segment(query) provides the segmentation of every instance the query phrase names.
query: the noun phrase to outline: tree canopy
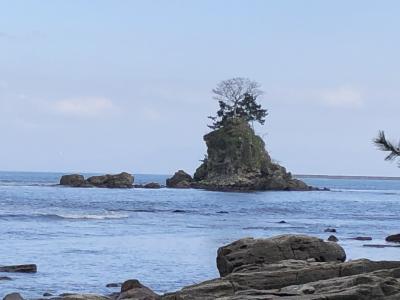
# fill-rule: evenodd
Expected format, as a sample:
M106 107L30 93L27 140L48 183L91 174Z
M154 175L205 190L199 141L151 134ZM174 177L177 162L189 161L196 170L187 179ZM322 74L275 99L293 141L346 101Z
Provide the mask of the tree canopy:
M397 146L395 145L386 138L384 131L380 131L378 135L374 140L375 145L379 148L378 149L390 153L386 156L385 160L389 161L393 161L394 160L398 157L400 157L400 141Z
M216 114L216 116L208 116L214 122L209 127L213 129L217 129L223 126L228 119L239 117L244 119L248 122L258 122L263 125L265 123L265 119L268 114L266 109L263 109L261 105L257 103L257 98L263 94L258 83L247 78L237 77L222 81L217 84L216 88L212 90L214 96L213 98L218 101L219 109Z

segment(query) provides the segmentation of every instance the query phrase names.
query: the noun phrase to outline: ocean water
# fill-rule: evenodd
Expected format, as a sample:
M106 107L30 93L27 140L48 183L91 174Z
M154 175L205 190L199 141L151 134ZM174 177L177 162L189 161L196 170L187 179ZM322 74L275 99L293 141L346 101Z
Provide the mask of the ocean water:
M218 276L215 260L217 248L242 237L267 237L288 233L302 233L326 238L331 234L323 232L326 227L334 227L349 259L364 258L379 260L400 260L400 248L386 248L380 249L363 247L364 244L385 244L384 238L388 235L400 232L400 180L386 180L324 179L319 178L305 179L307 183L314 186L331 188L332 191L227 193L198 190L179 190L162 188L158 190L136 189L123 190L72 188L56 186L61 174L53 173L24 173L0 172L0 265L34 263L38 265L38 274L0 274L12 277L13 281L0 281L0 296L13 292L19 292L28 299L39 298L45 291L55 295L66 292L111 293L119 289L106 288L106 284L136 278L156 291L161 292L173 291L185 286ZM167 176L155 175L136 175L137 183L155 181L164 183ZM356 241L349 238L358 236L371 236L373 241Z

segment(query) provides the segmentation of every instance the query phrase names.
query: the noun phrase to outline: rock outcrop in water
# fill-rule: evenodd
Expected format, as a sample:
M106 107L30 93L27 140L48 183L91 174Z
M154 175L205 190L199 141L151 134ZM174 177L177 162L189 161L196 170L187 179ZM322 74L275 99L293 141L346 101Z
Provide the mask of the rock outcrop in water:
M255 135L254 131L246 121L240 118L233 118L227 122L224 126L209 133L204 136L207 147L207 157L196 171L192 179L190 176L181 181L177 185L177 174L184 172L179 170L170 180L169 184L167 180L167 186L174 187L188 187L201 188L213 190L310 190L311 188L301 181L292 177L291 173L287 172L285 168L272 161L268 153L265 149L265 145L263 141L259 136ZM183 176L182 173L179 178Z
M90 177L85 180L83 176L78 174L65 175L61 177L60 181L60 185L63 185L73 187L89 187L112 188L133 188L134 177L130 174L125 172L121 172L123 173L112 175L108 174L99 176L94 176Z

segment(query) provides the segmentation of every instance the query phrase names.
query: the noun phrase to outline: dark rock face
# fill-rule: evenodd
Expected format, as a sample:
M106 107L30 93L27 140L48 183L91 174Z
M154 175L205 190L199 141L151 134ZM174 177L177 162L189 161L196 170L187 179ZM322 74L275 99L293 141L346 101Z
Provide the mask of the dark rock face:
M95 176L89 177L86 181L82 175L75 174L62 176L60 181L60 185L63 185L73 187L89 187L112 188L133 188L134 177L130 174L125 172L121 172L123 173L112 175L108 174L99 176Z
M2 299L5 300L23 300L23 297L18 293L12 293L7 295Z
M166 180L166 183L167 187L174 188L190 188L193 180L191 176L189 174L182 170L179 170L170 178Z
M400 261L386 261L376 262L364 259L344 262L345 256L343 249L335 243L325 242L317 238L305 236L289 235L257 240L251 238L239 240L218 250L218 257L222 256L227 265L218 265L220 272L226 276L186 287L177 292L164 295L161 299L166 300L287 300L345 300L400 299Z
M72 174L70 175L63 175L60 180L60 185L64 185L74 187L81 187L86 185L86 182L83 176L78 174Z
M265 145L262 139L256 135L247 122L238 118L232 120L223 127L213 131L204 136L207 147L207 158L194 174L194 180L193 187L217 190L310 190L311 188L301 181L293 178L291 174L287 172L285 168L273 162L265 149Z
M20 265L4 266L0 266L0 272L19 273L36 273L37 271L37 266L34 264L29 264L25 265Z
M393 242L400 243L400 234L394 234L396 235L391 235L387 237L386 236L386 241L389 242Z
M342 247L336 243L330 242L326 242L318 238L300 235L282 235L271 238L263 239L246 238L234 242L218 249L217 264L218 269L221 276L226 276L241 267L247 265L265 263L272 263L289 259L304 260L312 258L320 262L342 262L346 260L346 255Z

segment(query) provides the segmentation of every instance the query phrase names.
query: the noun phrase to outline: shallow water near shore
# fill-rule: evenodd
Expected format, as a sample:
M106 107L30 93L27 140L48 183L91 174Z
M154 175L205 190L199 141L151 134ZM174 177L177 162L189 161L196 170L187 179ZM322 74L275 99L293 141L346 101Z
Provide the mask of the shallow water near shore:
M135 278L158 292L172 291L188 285L218 276L215 260L217 248L242 237L268 237L280 234L295 233L314 235L326 239L330 234L323 231L328 227L336 228L339 242L345 249L349 259L366 258L377 260L400 260L400 248L368 248L364 244L385 244L384 238L388 235L400 232L400 180L326 179L316 178L304 179L309 185L331 188L332 191L228 193L193 190L157 189L119 189L71 188L56 186L61 175L56 173L32 173L0 172L0 265L34 263L38 265L38 274L0 274L11 277L13 281L0 281L0 296L13 292L19 292L27 298L38 298L45 292L56 294L68 292L85 292L105 294L119 290L105 287L109 283ZM136 175L135 183L143 183L153 181L164 183L167 176L157 175ZM349 238L358 236L371 236L373 241L356 241Z

